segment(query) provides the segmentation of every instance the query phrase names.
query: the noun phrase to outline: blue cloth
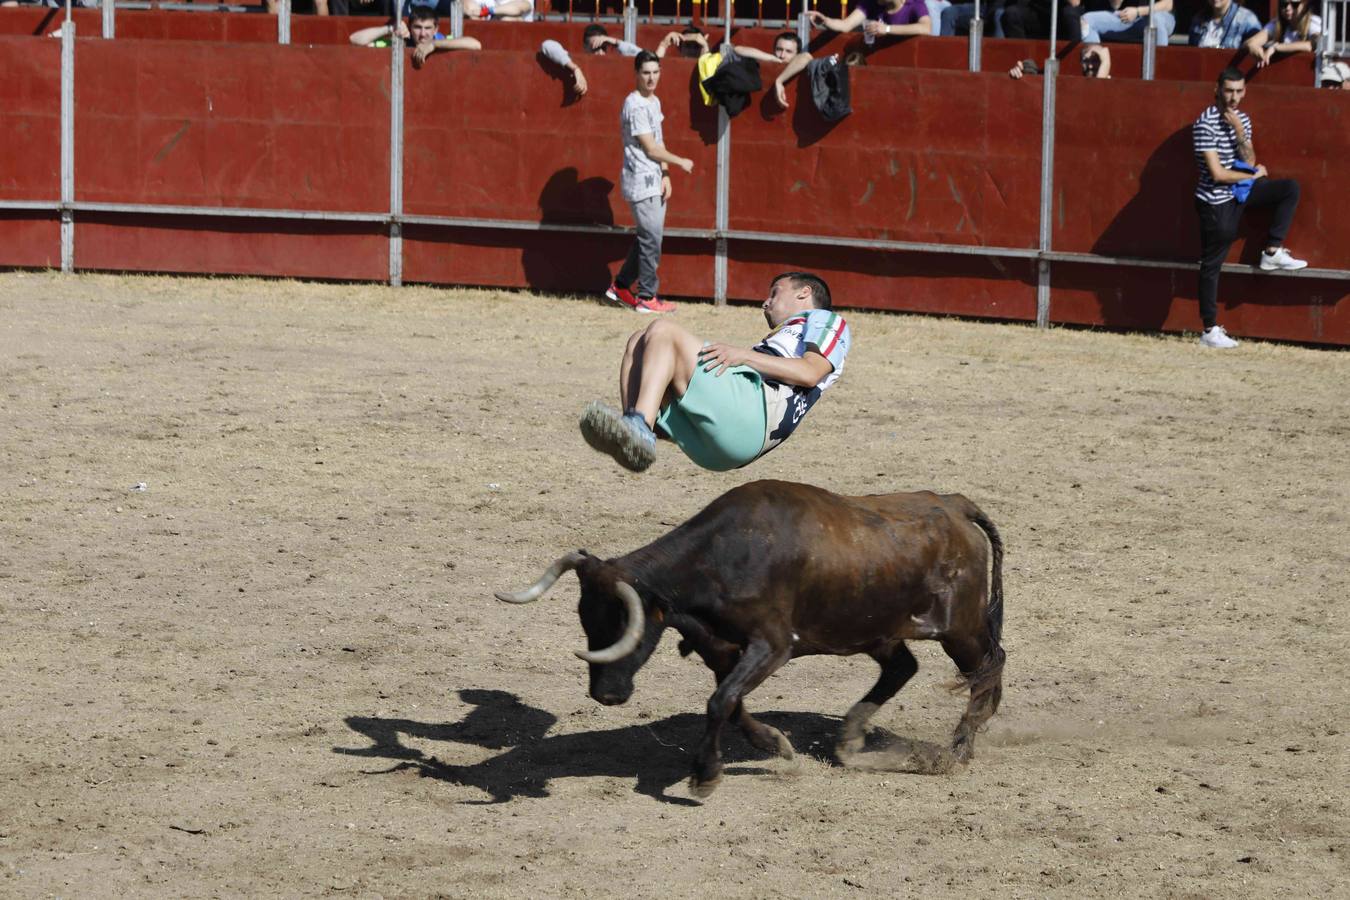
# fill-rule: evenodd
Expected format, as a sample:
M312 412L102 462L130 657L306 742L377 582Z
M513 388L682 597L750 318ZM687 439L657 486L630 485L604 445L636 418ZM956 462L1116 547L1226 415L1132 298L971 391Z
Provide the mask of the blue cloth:
M1256 180L1255 178L1249 178L1232 185L1233 198L1239 203L1244 203L1247 199ZM1232 170L1249 173L1256 173L1255 168L1241 160L1235 160L1231 168Z

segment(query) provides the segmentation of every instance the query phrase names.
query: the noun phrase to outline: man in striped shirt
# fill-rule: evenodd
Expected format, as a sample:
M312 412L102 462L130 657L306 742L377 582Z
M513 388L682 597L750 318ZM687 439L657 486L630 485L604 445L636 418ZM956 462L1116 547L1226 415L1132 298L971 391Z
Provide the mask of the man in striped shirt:
M840 378L852 339L845 319L833 312L829 288L818 275L793 271L775 277L762 309L772 331L751 349L720 342L704 342L670 320L660 319L630 337L620 368L620 393L623 412L598 401L587 406L580 421L581 431L588 443L632 471L643 471L654 462L657 431L677 444L696 465L717 472L746 465L785 441L823 392Z
M1238 345L1217 322L1217 292L1220 269L1236 236L1243 209L1258 206L1276 207L1260 266L1263 271L1304 269L1306 261L1295 259L1283 245L1299 201L1300 185L1293 179L1270 179L1265 166L1257 164L1252 142L1252 125L1249 117L1238 109L1245 93L1245 78L1239 70L1229 67L1218 76L1215 104L1207 108L1193 124L1193 145L1199 176L1194 198L1201 229L1201 254L1198 296L1203 327L1200 344L1217 349L1231 349Z

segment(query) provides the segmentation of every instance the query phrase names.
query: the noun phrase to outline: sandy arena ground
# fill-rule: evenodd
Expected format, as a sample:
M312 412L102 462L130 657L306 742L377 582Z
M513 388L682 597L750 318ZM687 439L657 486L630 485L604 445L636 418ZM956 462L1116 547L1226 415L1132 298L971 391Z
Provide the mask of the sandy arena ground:
M491 292L267 282L0 274L0 709L0 896L818 897L1345 896L1350 887L1350 739L1346 735L1350 355L1248 342L1236 353L1206 352L1187 340L850 313L856 344L845 375L789 443L745 471L711 475L666 446L651 472L634 477L584 446L574 422L587 399L613 396L622 340L645 320L597 302ZM831 753L839 715L871 685L876 669L867 658L795 660L752 695L749 707L791 735L797 760L766 759L729 731L727 778L707 803L692 802L684 780L713 680L667 636L625 707L603 708L587 698L573 575L533 607L501 605L491 592L524 586L567 549L617 555L653 539L735 484L766 477L804 480L848 494L927 488L967 493L1000 525L1008 546L1005 697L969 768L947 776L840 768ZM878 717L868 746L880 756L903 738L945 744L965 702L943 689L956 670L936 645L916 644L921 673ZM697 333L751 343L764 331L758 309L684 305L676 318Z

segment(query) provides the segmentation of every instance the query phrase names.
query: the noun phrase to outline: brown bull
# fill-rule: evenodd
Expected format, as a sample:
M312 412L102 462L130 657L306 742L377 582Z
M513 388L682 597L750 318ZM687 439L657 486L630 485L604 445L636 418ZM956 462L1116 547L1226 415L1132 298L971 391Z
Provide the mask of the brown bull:
M576 653L589 664L590 696L605 705L622 704L633 694L633 677L654 650L667 626L681 633L681 653L696 652L713 671L718 685L707 704L707 731L694 759L691 789L699 797L712 793L721 778L720 734L733 715L753 746L791 759L792 748L781 732L750 717L742 699L791 658L814 654L869 654L882 668L877 684L845 715L837 751L842 760L861 749L865 724L918 670L906 640L939 640L969 685L970 701L953 737L953 754L962 763L973 755L974 732L997 710L1002 691L1002 541L993 523L966 497L926 492L848 497L796 482L758 481L733 489L668 534L624 556L604 561L581 550L563 556L528 590L496 596L513 604L536 601L564 572L575 569L581 582L580 616L590 649Z

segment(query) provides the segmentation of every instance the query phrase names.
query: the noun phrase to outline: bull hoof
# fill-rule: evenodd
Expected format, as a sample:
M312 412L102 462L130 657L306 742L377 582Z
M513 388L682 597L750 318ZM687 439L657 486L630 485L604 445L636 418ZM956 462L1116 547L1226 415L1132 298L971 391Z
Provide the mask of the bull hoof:
M760 730L746 732L746 736L751 744L757 749L777 756L786 760L792 760L795 756L794 751L789 741L782 732L770 726L761 726Z
M973 744L968 740L963 739L959 739L953 743L952 750L952 756L955 763L961 765L967 765L974 756Z
M777 753L779 757L785 760L793 760L795 755L794 751L789 741L782 733L775 730L777 742Z
M705 781L700 781L697 776L691 776L689 782L689 792L695 797L701 799L705 799L713 793L721 782L721 774Z
M860 735L855 737L849 737L841 739L837 744L835 748L837 757L841 763L846 764L862 750L864 746L864 738Z

